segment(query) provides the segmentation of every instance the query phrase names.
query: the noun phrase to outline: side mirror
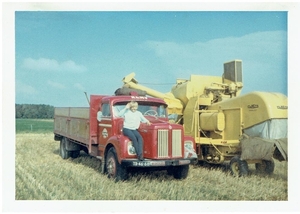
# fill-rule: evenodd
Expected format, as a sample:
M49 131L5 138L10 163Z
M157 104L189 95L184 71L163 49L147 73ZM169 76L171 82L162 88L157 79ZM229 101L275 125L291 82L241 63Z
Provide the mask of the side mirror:
M97 113L97 120L100 122L102 119L103 114L101 113L103 112L99 111Z

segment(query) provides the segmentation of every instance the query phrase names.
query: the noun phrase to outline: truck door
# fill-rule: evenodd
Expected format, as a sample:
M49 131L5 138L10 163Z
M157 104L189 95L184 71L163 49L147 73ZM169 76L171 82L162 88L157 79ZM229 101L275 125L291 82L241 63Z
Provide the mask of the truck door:
M105 145L108 138L111 136L112 132L112 121L111 116L110 105L107 103L103 103L101 109L101 115L100 120L98 117L98 130L99 142L101 145Z

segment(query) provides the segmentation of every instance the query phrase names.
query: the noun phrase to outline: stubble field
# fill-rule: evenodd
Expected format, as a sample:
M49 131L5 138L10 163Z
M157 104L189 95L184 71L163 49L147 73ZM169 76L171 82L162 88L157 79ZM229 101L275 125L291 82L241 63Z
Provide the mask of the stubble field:
M165 171L151 172L134 172L130 173L129 179L123 182L116 183L108 179L107 176L100 173L100 160L89 156L82 151L79 157L75 159L70 158L64 161L59 155L59 142L53 140L53 134L49 131L45 131L41 133L29 132L17 132L16 137L15 178L15 199L18 200L166 200L203 201L218 201L222 200L229 201L288 201L288 193L287 162L280 162L275 160L275 167L274 174L270 175L256 173L254 164L249 165L250 176L237 178L230 175L229 169L225 165L221 167L214 167L195 165L190 166L190 170L187 179L183 180L176 180Z

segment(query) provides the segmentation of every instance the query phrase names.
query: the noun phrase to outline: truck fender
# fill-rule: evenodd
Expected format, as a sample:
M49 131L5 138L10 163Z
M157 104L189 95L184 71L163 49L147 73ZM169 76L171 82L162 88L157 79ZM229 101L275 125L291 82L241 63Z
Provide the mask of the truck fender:
M193 137L189 136L184 136L184 143L187 142L192 142L192 147L194 148L187 148L184 144L184 158L186 158L197 159L198 157L196 151L197 150L195 141Z
M117 155L118 162L121 163L122 158L120 157L122 156L121 153L122 141L120 141L120 138L116 136L114 136L110 137L107 141L108 142L105 147L105 148L104 152L105 150L104 156L106 160L106 156L108 151L111 147L114 147Z
M184 141L189 141L193 142L193 146L195 150L196 149L196 145L195 140L193 137L189 136L184 135L186 136L184 136Z

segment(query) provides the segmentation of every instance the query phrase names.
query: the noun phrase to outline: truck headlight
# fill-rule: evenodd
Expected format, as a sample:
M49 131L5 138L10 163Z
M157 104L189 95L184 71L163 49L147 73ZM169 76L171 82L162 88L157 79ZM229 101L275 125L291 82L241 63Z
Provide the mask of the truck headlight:
M185 141L184 144L184 158L197 158L197 155L193 146L193 142L191 141Z
M193 146L193 142L189 141L185 141L184 143L184 147L189 150L194 150Z
M128 154L132 155L136 155L136 152L134 147L133 146L132 142L130 140L127 145Z

